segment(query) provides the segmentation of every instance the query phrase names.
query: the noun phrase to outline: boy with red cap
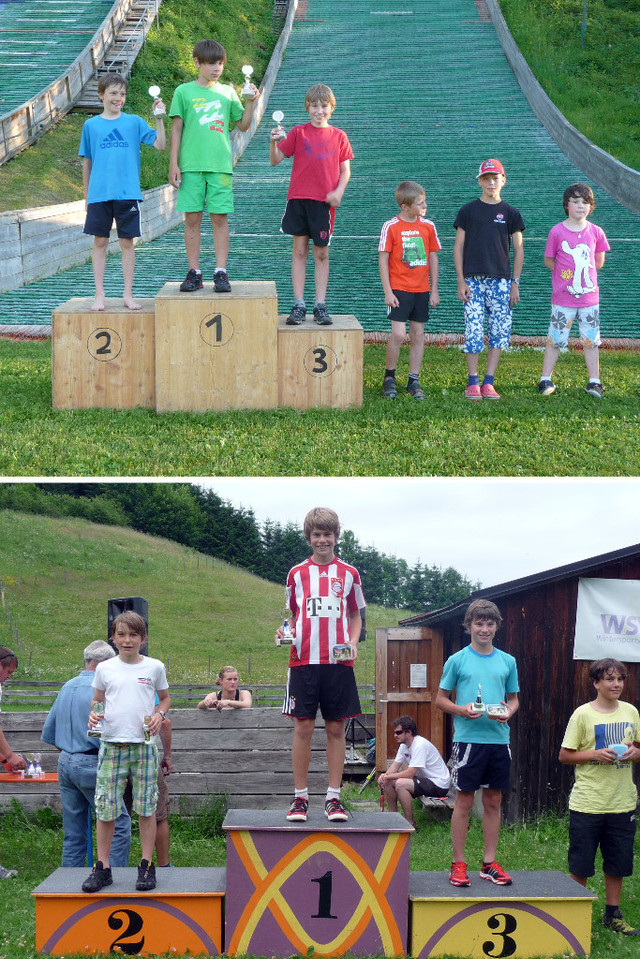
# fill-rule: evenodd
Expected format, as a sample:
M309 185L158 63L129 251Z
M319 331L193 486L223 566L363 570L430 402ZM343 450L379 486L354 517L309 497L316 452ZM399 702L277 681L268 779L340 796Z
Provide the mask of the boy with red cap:
M522 233L526 227L519 211L502 200L501 193L506 177L502 163L494 158L481 163L477 177L482 192L480 198L460 208L454 223L457 232L454 247L454 261L458 282L458 297L464 304L465 331L464 350L467 362L468 378L465 397L471 400L500 399L493 383L501 352L509 344L512 319L511 307L520 301L519 285L524 259ZM486 374L480 387L478 372L478 358L484 347L484 315L488 318L488 353ZM513 246L513 269L510 258L511 246Z

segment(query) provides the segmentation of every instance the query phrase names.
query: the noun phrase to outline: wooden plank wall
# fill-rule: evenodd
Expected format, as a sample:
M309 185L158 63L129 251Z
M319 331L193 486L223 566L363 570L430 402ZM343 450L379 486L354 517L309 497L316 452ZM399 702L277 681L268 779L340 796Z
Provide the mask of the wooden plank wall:
M291 768L292 723L276 706L256 709L223 711L190 709L171 709L173 772L169 779L172 812L189 811L203 804L211 794L227 794L229 807L258 808L287 807L293 795L293 778ZM47 711L27 713L2 713L2 728L12 748L18 753L40 752L44 772L56 772L58 750L40 741L40 735ZM3 782L0 773L0 810L15 798L28 810L47 807L60 811L60 801L57 784L42 784L25 781L17 784ZM327 784L326 741L322 719L318 718L313 738L309 783L311 796L324 796Z

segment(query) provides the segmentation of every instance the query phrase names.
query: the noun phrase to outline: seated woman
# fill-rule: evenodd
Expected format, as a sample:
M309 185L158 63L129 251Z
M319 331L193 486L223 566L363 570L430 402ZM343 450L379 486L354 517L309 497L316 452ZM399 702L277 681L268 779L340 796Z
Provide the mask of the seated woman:
M239 679L237 670L231 666L224 666L219 673L215 685L222 686L221 690L210 693L198 704L198 708L203 709L213 708L219 710L233 708L252 708L252 693L248 690L238 688Z

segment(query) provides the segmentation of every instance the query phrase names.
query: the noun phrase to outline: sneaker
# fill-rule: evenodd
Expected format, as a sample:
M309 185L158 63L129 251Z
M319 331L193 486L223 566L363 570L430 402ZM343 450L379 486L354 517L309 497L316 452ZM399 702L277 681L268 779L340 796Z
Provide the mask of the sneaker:
M452 862L450 877L449 881L453 886L466 887L470 886L470 881L467 872L467 866L465 862L462 861Z
M183 292L193 292L203 288L203 284L202 273L197 271L194 269L190 269L185 279L181 284L179 289Z
M389 376L384 378L383 383L383 396L387 398L397 398L397 387L396 383L395 378Z
M484 383L481 388L481 395L483 399L500 400L500 394L498 394L493 385L494 384Z
M231 292L231 287L228 276L225 270L219 270L214 273L214 292L221 293Z
M0 879L7 879L17 875L17 870L11 870L4 867L0 864Z
M304 322L306 315L306 307L299 305L294 305L286 321L287 325L299 325Z
M604 389L601 383L597 383L589 381L585 388L585 392L592 396L599 398L603 398L604 393Z
M617 908L613 917L603 916L602 925L616 932L629 936L640 935L640 930L638 930L625 921L619 908Z
M470 400L477 401L482 400L482 396L480 386L477 384L466 386L464 397Z
M321 325L332 325L332 320L328 313L326 306L324 304L315 306L313 312L315 322Z
M287 820L297 822L295 821L303 822L307 820L308 800L301 797L295 797L287 813Z
M143 859L138 867L138 876L135 887L137 891L150 891L156 888L156 880L155 867L153 863Z
M406 388L408 393L412 396L417 400L425 400L426 396L423 391L418 382L414 383L408 383Z
M82 891L89 893L97 892L105 886L112 884L112 876L111 867L104 868L102 861L97 861L89 877L82 883Z
M539 382L538 387L538 391L540 395L547 396L553 394L556 390L556 385L549 379L544 379Z
M513 880L502 868L496 860L486 865L483 865L480 873L480 877L491 881L495 884L502 885L511 885Z
M325 814L329 821L348 821L348 813L339 799L336 798L326 799L325 806Z

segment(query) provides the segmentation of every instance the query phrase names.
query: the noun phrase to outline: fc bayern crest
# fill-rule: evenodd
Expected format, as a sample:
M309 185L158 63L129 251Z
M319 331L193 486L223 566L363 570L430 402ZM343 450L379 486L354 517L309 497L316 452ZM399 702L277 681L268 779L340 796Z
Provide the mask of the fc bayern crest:
M332 578L330 582L330 587L333 594L340 597L343 593L343 581L338 578Z

